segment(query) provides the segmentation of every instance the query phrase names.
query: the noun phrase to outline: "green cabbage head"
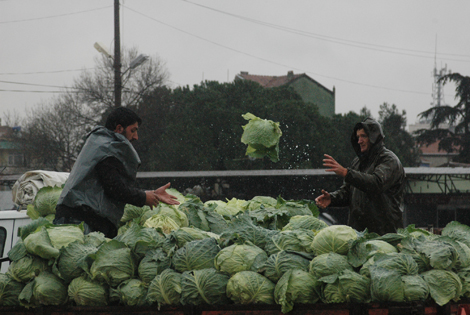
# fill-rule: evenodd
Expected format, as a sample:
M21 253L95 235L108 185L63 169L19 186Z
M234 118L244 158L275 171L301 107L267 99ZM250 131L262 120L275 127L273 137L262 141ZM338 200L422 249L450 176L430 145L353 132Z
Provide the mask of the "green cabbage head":
M272 162L277 162L279 159L279 142L282 132L279 127L279 123L276 123L270 120L262 119L250 113L241 116L249 121L247 125L243 126L244 131L242 135L241 142L247 145L246 155L256 158L262 158L265 156L269 157Z
M351 270L345 269L339 273L336 281L332 283L327 283L324 289L324 299L326 303L368 303L370 300L370 279Z
M180 303L181 294L182 290L181 285L182 274L170 269L166 269L160 274L155 277L151 282L149 286L147 295L147 299L150 304L157 303L159 307L166 305L176 305Z
M35 278L25 286L18 297L21 305L29 307L29 306L36 307L42 305L63 305L67 300L68 293L67 291L67 287L61 279L49 271L43 271Z
M177 250L174 254L172 258L172 264L175 270L179 272L183 272L187 271L211 268L214 268L214 260L220 249L217 242L214 238L205 238L207 239L193 241L185 244L185 246Z
M322 229L316 234L311 245L313 252L317 255L333 252L344 255L348 254L349 248L349 242L350 242L358 238L356 231L352 228L348 226L344 225L333 225Z
M181 285L182 289L181 298L181 303L184 305L198 305L202 304L215 305L225 305L228 301L226 293L226 289L229 276L219 272L212 268L198 270L186 271L182 274Z
M55 214L56 210L55 209L59 198L63 188L56 186L53 187L49 186L45 186L38 190L33 203L35 212L36 210L40 215L44 217L50 214Z
M309 272L309 266L310 260L303 256L295 253L291 253L286 251L280 251L280 252L270 255L265 264L263 269L265 276L275 283L282 277L284 273L292 269L297 269Z
M16 281L11 277L5 274L0 274L0 306L14 306L19 305L18 297L25 285L23 283Z
M120 301L123 305L130 306L141 306L146 304L148 302L146 301L147 289L143 283L140 279L128 279L123 282L119 285L117 289Z
M145 221L144 226L145 227L149 227L154 228L161 229L163 233L168 234L172 233L171 232L180 228L180 226L175 220L170 217L164 215L158 214L156 214L151 217Z
M421 274L421 275L428 285L430 290L430 295L438 305L442 306L453 300L457 301L461 295L463 287L460 279L458 275L451 271L434 269L425 272Z
M106 283L111 286L116 287L122 282L131 278L134 276L136 269L136 263L130 249L123 243L116 240L112 240L101 246L97 252L93 254L94 260L91 266L90 271L93 280L97 280L101 283Z
M73 300L77 306L104 306L108 304L108 292L107 285L104 285L92 280L85 276L81 276L73 279L70 283L68 287L68 294L69 298Z
M7 272L8 275L15 280L19 282L27 283L35 277L41 272L48 269L48 261L43 259L38 256L32 255L27 255L22 258L18 260L11 262L11 263Z
M295 303L306 304L316 303L320 298L320 289L322 284L312 275L305 271L297 269L291 269L285 273L276 284L274 294L275 302L282 306L281 311L285 314L291 311Z
M241 271L258 271L262 267L263 267L268 257L265 251L254 245L240 245L234 244L223 249L215 256L215 266L218 271L231 275Z
M242 271L233 275L228 281L226 291L227 297L237 304L274 304L274 296L275 284L259 273L251 271Z
M288 224L283 227L282 231L288 230L290 230L305 229L318 231L329 226L323 221L314 216L310 215L297 215L292 217L291 217Z
M322 281L329 282L335 282L336 278L339 273L345 270L353 270L353 267L349 263L345 255L341 255L333 252L329 252L331 253L322 254L314 258L310 263L309 268L309 272L318 279L322 279ZM333 276L331 280L323 279L321 278Z

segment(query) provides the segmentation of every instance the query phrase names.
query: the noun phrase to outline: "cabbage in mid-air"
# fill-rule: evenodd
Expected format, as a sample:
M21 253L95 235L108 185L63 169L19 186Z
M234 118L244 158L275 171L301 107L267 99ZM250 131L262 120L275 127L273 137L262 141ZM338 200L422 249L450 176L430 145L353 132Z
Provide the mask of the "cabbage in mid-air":
M262 158L266 156L270 158L271 161L276 162L279 160L279 140L282 135L282 132L279 127L279 123L274 122L270 120L262 119L250 113L246 113L248 114L242 115L244 119L249 120L248 124L243 126L244 131L242 135L241 142L247 145L246 155L256 158Z

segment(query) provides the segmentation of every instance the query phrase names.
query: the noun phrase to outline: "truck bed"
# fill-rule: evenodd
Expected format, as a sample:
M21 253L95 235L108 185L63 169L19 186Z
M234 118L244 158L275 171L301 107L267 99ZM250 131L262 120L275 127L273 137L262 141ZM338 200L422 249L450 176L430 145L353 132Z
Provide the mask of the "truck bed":
M158 306L102 306L98 307L88 306L47 306L27 309L22 307L0 307L0 314L23 315L120 315L128 314L139 315L283 315L279 305L263 305L259 304L247 305L235 305L214 306L207 305L193 306L162 307L159 311ZM449 303L443 306L439 306L433 302L386 303L354 304L356 303L332 304L317 303L315 304L295 305L293 310L287 314L292 315L399 315L412 314L417 315L421 314L430 315L463 315L470 314L470 299Z

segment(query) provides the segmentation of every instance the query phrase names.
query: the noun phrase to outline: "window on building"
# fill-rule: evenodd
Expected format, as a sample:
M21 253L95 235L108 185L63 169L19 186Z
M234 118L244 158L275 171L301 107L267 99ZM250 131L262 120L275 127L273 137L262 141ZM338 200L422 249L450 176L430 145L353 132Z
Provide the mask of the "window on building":
M5 228L4 227L0 227L0 257L1 259L4 255L4 251L6 240L7 233ZM0 264L1 266L1 262Z
M10 154L8 157L8 166L23 166L24 164L24 158L23 154Z

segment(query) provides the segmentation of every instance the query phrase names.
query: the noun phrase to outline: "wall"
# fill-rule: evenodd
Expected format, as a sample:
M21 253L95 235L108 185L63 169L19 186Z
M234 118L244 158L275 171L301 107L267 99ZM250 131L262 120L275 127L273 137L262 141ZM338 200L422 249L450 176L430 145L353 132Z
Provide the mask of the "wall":
M296 92L302 97L303 101L313 103L318 106L321 116L332 117L335 113L335 94L325 88L306 77L301 77L296 80L292 82L289 86L293 87Z

